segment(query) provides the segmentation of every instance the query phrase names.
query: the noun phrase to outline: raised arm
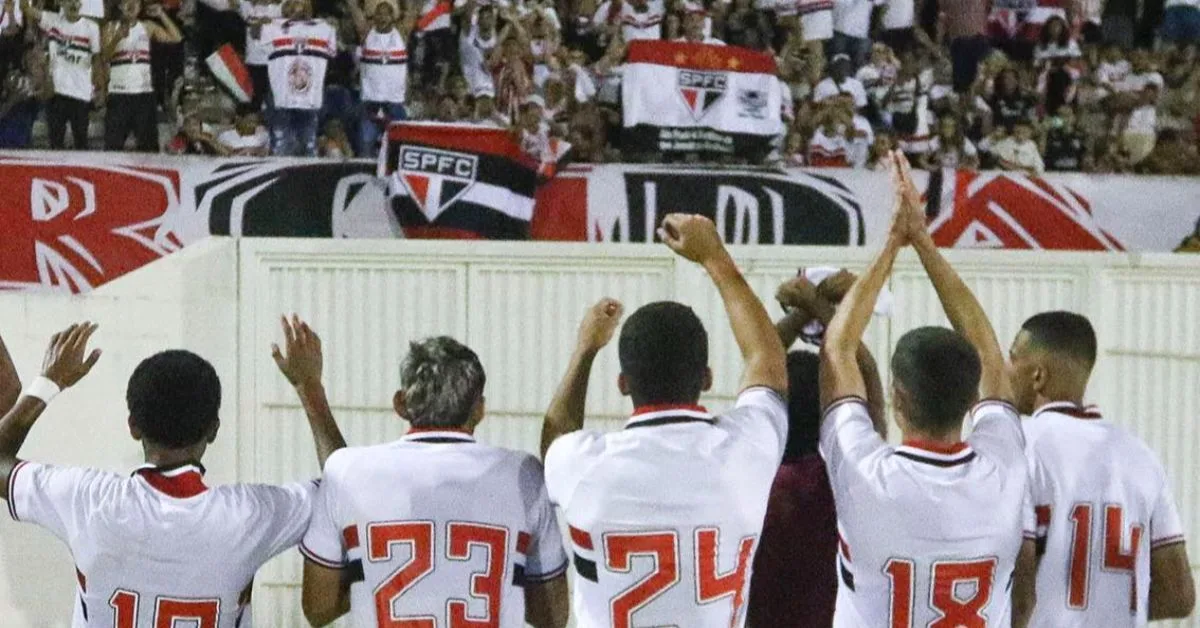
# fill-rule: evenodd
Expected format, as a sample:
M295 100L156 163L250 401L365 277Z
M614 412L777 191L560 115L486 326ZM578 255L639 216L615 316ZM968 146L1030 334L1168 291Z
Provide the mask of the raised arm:
M788 386L785 352L777 332L762 303L751 289L722 242L714 224L710 219L699 215L669 214L658 231L659 237L677 254L701 265L706 271L719 291L729 318L731 327L744 361L744 370L740 388L763 387L770 388L786 398Z
M358 0L346 0L345 4L350 14L360 41L364 41L370 30L370 25Z
M36 379L8 412L0 420L0 498L8 499L9 476L19 461L17 455L33 426L45 409L49 401L62 390L74 385L90 371L102 353L97 349L88 354L86 350L88 341L98 325L85 322L71 326L64 331L53 335L45 357L41 376Z
M43 11L31 4L30 0L21 0L20 4L21 10L26 19L40 25L43 15Z
M600 350L610 342L623 314L623 305L614 299L604 298L590 308L579 327L577 343L566 372L548 408L543 422L540 451L543 460L552 442L560 436L582 429L584 420L584 411L590 373L596 356Z
M17 371L2 337L0 337L0 415L6 414L15 404L21 392L21 383Z
M953 328L973 345L980 357L982 370L980 388L981 397L1011 401L1013 395L1007 374L1004 355L986 313L972 292L941 254L925 226L921 197L912 180L908 162L901 153L896 156L900 170L903 203L910 218L910 233L913 245L938 295L944 310Z
M332 415L322 382L323 356L320 338L306 323L293 314L290 321L285 317L280 317L285 339L285 352L280 350L279 345L272 345L272 356L279 369L293 386L305 411L313 435L319 464L323 469L328 456L347 445Z
M153 21L144 22L148 28L149 33L154 41L161 43L174 44L183 41L183 34L172 18L165 12L160 4L148 5L145 12Z
M891 228L883 248L845 296L827 327L821 350L820 388L822 406L826 407L838 399L849 396L868 397L869 392L859 364L858 355L863 335L872 315L878 296L891 273L898 251L909 243L903 203L898 192L897 205ZM893 180L898 181L899 172L893 164Z

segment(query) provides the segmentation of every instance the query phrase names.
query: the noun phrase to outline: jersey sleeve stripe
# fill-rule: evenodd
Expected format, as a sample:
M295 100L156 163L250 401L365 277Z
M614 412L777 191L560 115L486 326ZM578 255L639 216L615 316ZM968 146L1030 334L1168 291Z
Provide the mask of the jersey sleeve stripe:
M569 526L569 531L572 541L582 549L589 550L593 550L594 547L591 535L587 532L573 526Z
M1151 542L1151 549L1157 549L1177 544L1184 543L1185 539L1184 535L1174 535L1157 540Z
M299 551L305 558L321 566L333 569L343 569L346 565L340 561L335 561L324 558L307 548L305 544L301 543L299 547Z
M865 406L867 402L864 398L856 395L850 395L833 400L825 409L822 415L822 419L827 418L829 414L841 406L852 403L857 403Z
M352 524L343 530L343 540L345 548L347 551L358 548L360 544L358 529L356 524Z
M520 554L527 554L529 546L531 542L531 535L527 532L522 531L517 534L516 551Z
M20 470L28 464L27 461L20 461L14 466L9 475L7 487L7 498L9 514L14 521L20 521L16 509L14 491L15 481Z
M556 578L563 575L567 570L569 566L569 561L564 561L559 567L543 574L535 574L533 575L526 573L524 579L526 583L542 583Z

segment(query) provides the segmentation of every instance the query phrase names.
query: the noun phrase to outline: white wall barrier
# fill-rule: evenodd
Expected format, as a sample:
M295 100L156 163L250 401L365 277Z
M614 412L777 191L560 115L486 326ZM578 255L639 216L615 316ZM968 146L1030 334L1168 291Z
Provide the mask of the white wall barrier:
M137 463L137 449L123 431L123 379L145 354L170 346L191 347L217 362L226 390L225 428L208 463L215 481L288 481L316 474L315 456L300 408L268 355L270 343L279 339L278 314L295 311L311 321L327 347L326 382L334 409L351 445L396 438L405 428L389 407L407 341L433 334L452 334L477 349L488 371L488 418L480 428L482 441L532 451L537 445L541 414L568 359L577 323L588 304L602 296L618 297L631 309L655 300L676 299L692 305L708 326L716 387L705 403L717 409L729 404L738 381L739 359L718 297L700 270L657 247L618 245L244 239L210 243L204 251L188 251L74 300L0 293L0 329L14 350L23 375L31 375L49 332L66 321L86 316L102 322L97 340L108 352L93 379L55 404L26 449L29 457L127 470ZM1009 343L1026 316L1049 309L1068 308L1089 315L1100 333L1101 357L1089 396L1110 417L1138 432L1163 458L1191 538L1200 533L1200 468L1193 459L1200 435L1200 261L1189 256L952 251L950 256L991 314L1003 345ZM46 533L9 523L0 540L0 608L4 626L66 626L73 580L67 555ZM908 328L945 322L934 293L912 255L899 260L891 285L898 303L893 318L873 321L869 342L886 372L890 347ZM754 288L766 299L798 266L835 263L859 269L869 260L870 250L839 248L747 247L734 251ZM299 610L300 556L290 551L260 572L254 599L257 626L305 626ZM617 428L631 407L616 391L617 358L611 347L598 360L591 387L588 426ZM208 292L217 278L228 279L217 293Z

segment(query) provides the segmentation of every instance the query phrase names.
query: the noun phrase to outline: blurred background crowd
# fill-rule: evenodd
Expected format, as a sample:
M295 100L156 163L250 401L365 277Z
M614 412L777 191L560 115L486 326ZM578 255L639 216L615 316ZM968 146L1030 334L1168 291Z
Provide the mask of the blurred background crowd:
M577 162L662 161L664 156L622 150L620 98L622 68L630 40L661 39L746 47L776 58L786 128L768 162L791 165L879 169L891 148L900 148L922 167L1175 174L1200 174L1200 0L398 0L139 0L46 0L57 5L20 0L0 0L0 147L154 151L222 155L316 155L333 158L376 155L381 130L389 120L411 119L480 124L513 129L532 150L552 137L570 141ZM249 103L239 102L217 84L206 59L226 43L244 59L255 94ZM740 156L686 155L682 160L745 164ZM312 61L272 72L271 66L297 54Z

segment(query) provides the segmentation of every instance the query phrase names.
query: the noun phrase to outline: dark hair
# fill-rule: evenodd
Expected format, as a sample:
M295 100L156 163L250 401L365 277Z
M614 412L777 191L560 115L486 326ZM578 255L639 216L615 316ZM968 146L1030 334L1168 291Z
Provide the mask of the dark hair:
M787 364L789 383L788 412L788 435L783 460L787 462L793 461L803 456L817 453L818 449L821 414L819 395L819 358L817 354L809 351L791 351L787 357Z
M145 440L160 446L176 449L188 447L204 441L217 423L221 399L221 384L216 372L210 363L196 354L182 350L171 350L156 354L142 361L130 377L126 397L131 423L140 430Z
M907 395L910 404L905 409L905 417L915 428L933 435L943 435L960 428L963 418L977 399L981 372L981 361L975 349L964 337L952 330L939 327L920 327L903 335L898 343L891 362L892 373Z
M695 403L702 392L708 360L708 345L707 334L703 324L691 308L676 302L656 302L641 307L630 316L624 324L619 339L619 359L622 371L635 405L671 403Z
M1084 316L1076 313L1064 311L1051 311L1034 315L1024 322L1021 329L1029 333L1031 341L1037 346L1045 348L1055 354L1076 359L1084 363L1090 368L1095 362L1097 355L1097 339L1090 321Z
M487 378L476 352L446 335L410 343L408 353L401 366L401 382L405 395L406 419L416 428L462 428L469 422L473 408L483 394Z
M1061 47L1065 47L1069 45L1071 38L1070 29L1065 19L1057 15L1051 17L1044 22L1041 28L1039 39L1040 46L1047 47L1051 44L1049 28L1050 24L1056 21L1060 23L1062 27L1062 31L1054 43Z

